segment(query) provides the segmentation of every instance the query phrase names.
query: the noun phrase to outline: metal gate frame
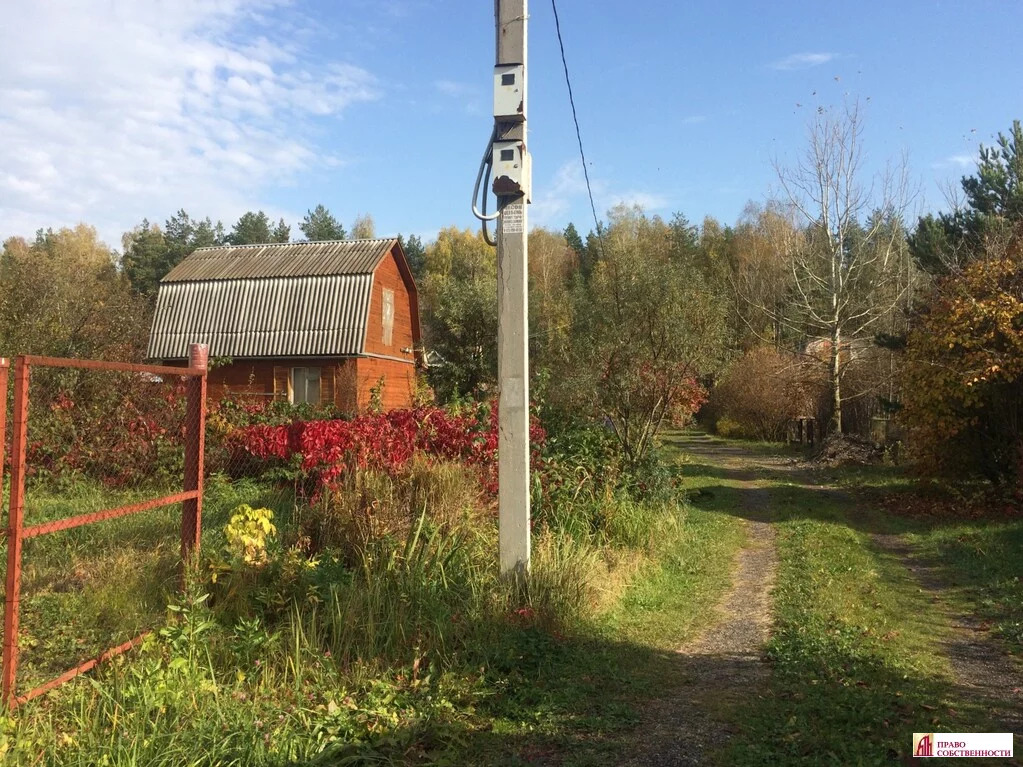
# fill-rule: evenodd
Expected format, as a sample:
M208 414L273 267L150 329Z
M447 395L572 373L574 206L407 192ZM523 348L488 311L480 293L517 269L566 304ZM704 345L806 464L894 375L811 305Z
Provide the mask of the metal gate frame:
M7 560L0 700L10 709L41 695L103 662L132 648L151 632L146 632L104 652L20 696L16 692L22 556L22 544L25 539L137 513L178 503L182 503L181 554L183 564L198 552L201 528L208 347L203 344L191 344L187 368L24 355L16 357L14 363L14 398L10 463L10 498L5 535L7 539ZM32 367L67 368L138 373L186 378L186 400L183 492L131 504L26 527L24 520L27 437L30 371ZM6 441L6 406L10 367L10 361L0 357L0 458ZM3 493L3 463L0 459L0 499Z

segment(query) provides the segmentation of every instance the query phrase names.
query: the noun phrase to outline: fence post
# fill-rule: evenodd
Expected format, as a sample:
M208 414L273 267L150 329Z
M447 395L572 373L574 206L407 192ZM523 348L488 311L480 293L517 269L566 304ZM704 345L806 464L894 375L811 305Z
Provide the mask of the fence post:
M6 441L7 399L9 372L10 363L8 359L0 357L0 508L2 508L3 490L3 484L6 455Z
M191 556L198 550L201 533L202 495L203 488L205 421L206 375L208 346L204 344L191 344L189 348L189 367L202 371L202 375L189 377L187 384L186 425L186 436L184 462L184 491L197 491L197 498L184 501L181 537L181 555L186 566Z
M10 478L11 486L7 526L7 563L4 608L4 635L2 661L2 696L4 704L9 708L13 708L16 700L15 684L18 656L18 640L20 600L22 538L26 459L26 443L29 395L29 366L23 355L15 359L14 380L14 403L12 421L11 473ZM6 395L3 403L6 410Z

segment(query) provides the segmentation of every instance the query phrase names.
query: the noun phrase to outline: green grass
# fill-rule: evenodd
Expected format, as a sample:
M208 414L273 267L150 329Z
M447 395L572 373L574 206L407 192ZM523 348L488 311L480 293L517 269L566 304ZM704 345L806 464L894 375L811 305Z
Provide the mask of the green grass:
M600 516L606 527L591 534L536 531L533 578L527 594L517 593L495 575L496 530L492 518L476 515L452 526L423 519L400 537L385 535L353 554L324 552L312 569L281 552L261 571L234 570L188 596L144 647L0 719L0 753L5 763L69 765L256 765L372 763L527 764L546 754L569 766L620 762L646 705L677 672L672 648L691 635L726 585L732 554L741 540L741 524L729 517L679 505L608 498ZM153 566L162 555L176 553L176 515L146 514L56 536L31 557L50 582L33 575L36 601L50 607L34 615L40 642L26 649L26 684L112 640L109 633L159 621L172 579ZM249 483L213 483L207 489L203 550L212 554L223 547L222 528L236 503L262 505L269 489ZM72 588L51 587L70 562L87 564L95 573ZM57 617L67 618L67 635L87 642L68 645L56 629ZM106 555L134 566L121 570L100 567ZM61 496L54 516L67 515L69 498ZM295 530L284 507L275 521ZM110 578L111 592L89 589ZM166 551L154 543L169 535Z
M180 505L175 505L28 539L23 542L21 607L20 611L18 689L22 693L103 652L161 624L180 584ZM116 491L83 481L57 491L30 485L27 495L26 524L37 524L161 496L161 491ZM231 509L243 500L270 503L285 517L291 505L289 496L271 487L245 482L231 484L211 478L205 498L203 548L215 550L222 546L222 528ZM6 575L6 544L0 547L0 578Z
M844 502L822 500L801 489L774 486L772 493L778 519L779 570L775 595L775 630L767 651L773 670L766 698L741 715L746 725L727 756L737 764L877 764L906 755L912 731L949 729L957 732L969 717L951 696L947 665L939 650L940 633L927 620L929 600L920 592L899 563L876 550L866 532L850 526Z
M930 562L939 562L944 579L954 586L949 595L961 608L969 609L974 615L992 622L993 628L1014 652L1023 654L1023 533L1023 519L1017 517L1009 519L975 520L952 522L913 533L911 538L919 545L922 556Z
M764 697L730 713L739 734L719 756L722 764L765 765L826 764L842 765L883 764L907 757L912 731L984 729L986 712L975 701L963 700L952 681L949 665L942 651L943 630L932 619L931 596L920 590L900 560L876 546L871 534L902 534L921 544L922 556L941 556L944 576L967 587L948 595L960 609L974 609L986 596L1011 628L1019 616L1019 558L1011 554L1023 541L1023 531L1018 523L993 524L979 520L968 524L906 518L884 512L878 504L883 494L908 491L913 485L902 472L891 467L855 467L816 471L811 483L837 485L842 491L821 490L796 484L786 471L762 470L758 482L771 493L770 516L776 523L780 565L774 592L775 630L766 651L772 672ZM740 511L728 472L713 466L693 466L690 480L701 508Z

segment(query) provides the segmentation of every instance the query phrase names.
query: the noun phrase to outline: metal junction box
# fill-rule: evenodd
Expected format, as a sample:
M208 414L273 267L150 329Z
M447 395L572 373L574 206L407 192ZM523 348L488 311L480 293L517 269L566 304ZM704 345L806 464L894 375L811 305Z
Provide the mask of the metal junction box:
M494 116L497 121L520 122L526 120L525 84L524 80L525 74L524 66L519 64L496 65L494 72Z
M529 202L531 195L531 158L523 142L519 140L497 141L493 143L493 193L499 197L524 195Z

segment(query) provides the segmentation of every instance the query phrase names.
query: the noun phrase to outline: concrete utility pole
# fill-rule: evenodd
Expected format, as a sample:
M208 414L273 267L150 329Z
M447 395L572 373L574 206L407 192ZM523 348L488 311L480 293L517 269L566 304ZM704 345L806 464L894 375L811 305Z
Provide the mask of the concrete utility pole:
M493 165L494 173L493 192L498 197L497 256L498 265L499 441L499 530L500 570L502 574L523 577L528 574L530 563L530 481L527 264L527 206L530 194L531 168L526 146L527 42L527 0L495 0L496 48Z

